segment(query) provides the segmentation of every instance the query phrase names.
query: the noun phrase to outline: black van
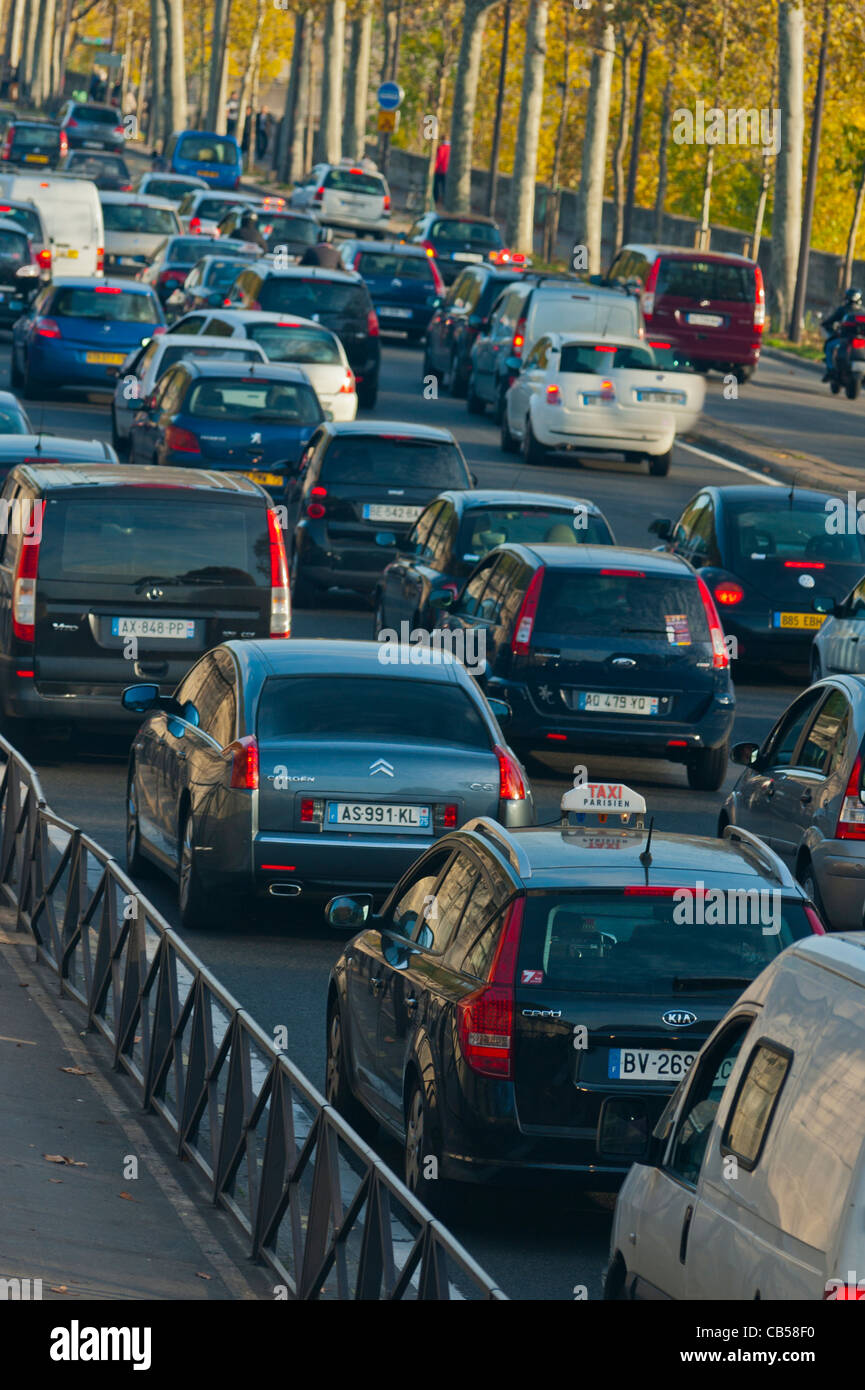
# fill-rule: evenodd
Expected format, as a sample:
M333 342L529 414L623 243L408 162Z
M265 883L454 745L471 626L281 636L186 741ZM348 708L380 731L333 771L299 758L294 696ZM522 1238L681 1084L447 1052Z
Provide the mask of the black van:
M60 465L31 463L11 471L0 495L0 708L6 719L100 724L132 720L120 704L121 689L137 680L156 682L168 694L204 652L229 638L290 636L290 603L282 532L268 493L247 478L197 470L83 463Z

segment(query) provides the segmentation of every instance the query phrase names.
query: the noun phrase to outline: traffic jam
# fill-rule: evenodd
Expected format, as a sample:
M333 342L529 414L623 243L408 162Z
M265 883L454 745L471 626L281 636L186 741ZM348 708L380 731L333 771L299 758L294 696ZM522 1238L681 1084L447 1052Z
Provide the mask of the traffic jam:
M244 181L230 137L188 130L171 137L160 171L127 150L112 108L70 101L56 122L12 122L0 164L0 323L10 388L0 392L0 705L5 736L30 759L76 823L108 845L170 921L267 1029L296 1017L296 1061L358 1134L383 1154L412 1192L521 1298L814 1300L864 1297L865 1150L865 693L864 539L857 526L833 525L833 494L697 458L682 447L722 380L756 391L766 304L760 267L741 255L626 244L601 276L533 268L490 217L441 212L396 216L386 175L371 159L320 163L281 195ZM566 1229L581 1257L555 1247L558 1214L577 1211Z

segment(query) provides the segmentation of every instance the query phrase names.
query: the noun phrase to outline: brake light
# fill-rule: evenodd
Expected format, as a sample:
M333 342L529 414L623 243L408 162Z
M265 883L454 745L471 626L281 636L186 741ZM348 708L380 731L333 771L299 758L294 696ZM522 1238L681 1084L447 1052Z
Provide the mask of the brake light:
M865 348L865 338L853 338L851 341L851 347L854 349L860 349Z
M546 403L550 405L561 405L561 393L558 384L553 383L546 386Z
M496 745L495 750L499 764L500 783L499 788L499 799L503 801L524 801L526 796L525 788L519 767L512 755L500 746Z
M320 503L308 503L306 510L307 516L312 519L320 519L326 515L326 507Z
M327 496L327 488L323 485L319 484L313 486L310 491L310 495L314 497L323 497Z
M35 329L37 336L49 338L60 338L62 335L59 327L55 320L51 318L39 316L35 321Z
M225 753L231 756L230 788L255 791L259 786L259 752L256 738L252 735L246 735L226 746Z
M605 401L615 400L616 396L614 383L609 378L601 381L599 394L601 399Z
M120 288L107 286L94 286L94 292L104 294L119 294L122 292Z
M66 123L67 128L72 127L77 127L79 123L73 118L69 118Z
M514 1023L514 983L525 899L520 896L510 905L488 977L488 983L459 1002L457 1006L459 1040L464 1061L476 1072L497 1079L509 1079L512 1074L512 1058Z
M50 248L44 248L36 255L36 263L43 269L50 270L52 258Z
M645 572L621 568L603 568L598 572L603 576L610 576L645 577Z
M35 636L36 586L40 540L30 542L22 541L15 567L13 586L12 616L13 632L16 638L25 642L34 642Z
M345 376L339 390L338 394L352 394L355 390L355 381L354 374L347 368Z
M443 809L443 816L442 820L443 828L448 829L453 829L457 827L458 819L458 806L454 803L447 803Z
M437 293L444 293L445 286L432 251L427 251L427 255L431 257L430 264L430 269L432 273L435 289Z
M697 583L702 600L710 632L711 642L713 650L713 668L718 669L724 669L729 667L730 660L726 648L722 626L711 594L702 578L698 574Z
M61 130L59 133L60 151L61 157L65 157L68 152L68 140L65 131Z
M0 154L0 159L6 160L10 158L14 131L14 126L10 125L7 129L3 148Z
M809 569L813 568L820 569L825 569L825 563L816 561L805 560L801 561L784 561L784 567L802 569Z
M270 634L271 638L289 638L291 630L291 604L286 554L283 536L276 509L269 508L267 514L270 549L271 581L271 603Z
M128 184L121 185L119 191L132 191L134 186L130 183L126 183Z
M385 194L383 201L383 210L388 212L391 208L391 199L389 194Z
M190 233L196 234L200 232L201 228L201 219L197 216L190 217L188 229Z
M714 588L714 596L718 602L725 606L731 606L741 602L744 597L744 591L741 585L733 581L721 581Z
M530 643L544 576L544 569L542 565L533 575L523 600L516 622L511 644L513 655L529 655Z
M302 798L300 805L300 820L304 823L312 823L314 819L315 807L315 802L314 798Z
M672 344L668 342L654 341L650 341L650 346L654 348L667 349L672 349Z
M423 240L420 244L425 250L428 257L433 258L435 257L435 247L433 243L427 240Z
M316 191L312 198L314 202L319 202L323 200L324 192L324 186L320 186Z
M165 437L166 448L175 452L191 453L200 454L200 444L195 434L188 430L174 425L170 425L166 428Z
M642 308L644 316L648 321L654 312L655 289L657 283L660 266L660 259L658 256L652 264L645 284L642 296Z
M526 318L522 317L516 322L511 348L512 356L520 357L525 342L524 333Z
M816 910L810 906L805 906L805 914L813 933L819 935L827 934L825 928Z
M754 328L762 331L765 323L765 297L763 277L759 266L755 266L755 275L756 297L755 301L753 322Z
M379 336L379 321L375 311L372 307L368 312L367 317L367 332L369 336Z
M98 245L96 253L96 273L100 274L104 273L104 247Z
M848 783L835 831L835 838L846 840L865 840L865 806L862 802L860 793L861 789L862 767L861 755L857 755Z

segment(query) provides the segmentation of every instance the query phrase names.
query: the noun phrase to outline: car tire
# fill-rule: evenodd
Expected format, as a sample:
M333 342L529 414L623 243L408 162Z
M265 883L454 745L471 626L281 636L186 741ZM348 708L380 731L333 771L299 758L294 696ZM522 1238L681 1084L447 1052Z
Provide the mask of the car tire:
M858 398L860 390L860 378L857 376L851 376L848 380L845 386L845 393L848 399L855 400Z
M840 383L834 378L830 380L830 390L833 395L838 395L840 391Z
M829 926L828 921L817 882L812 861L808 859L799 866L796 876L799 883L816 908L825 925Z
M178 915L181 928L185 930L195 930L219 925L220 920L220 910L214 899L202 886L192 850L195 836L193 812L188 808L181 827L178 839Z
M496 394L492 417L495 424L501 425L504 416L506 391L498 390Z
M440 1176L441 1156L433 1135L430 1111L425 1091L421 1083L416 1078L410 1086L405 1111L404 1182L415 1197L435 1215L442 1216L451 1209L453 1192L452 1185Z
M543 466L547 460L548 449L536 439L532 427L531 418L528 414L525 421L523 437L521 443L521 451L525 463L530 466Z
M626 1294L627 1270L621 1257L618 1253L609 1263L605 1272L602 1295L603 1301L629 1301Z
M687 764L688 785L693 789L711 791L718 790L723 784L729 759L729 744L725 742L720 748L699 750Z
M660 455L653 455L648 457L649 474L653 476L665 476L669 474L672 458L672 448L665 453Z
M452 356L448 376L450 393L454 398L461 399L465 398L467 391L467 380L464 374L460 371L458 362L456 357Z
M126 868L129 875L134 878L143 878L149 876L152 871L151 863L141 854L137 790L135 784L134 770L130 770L127 783L126 804Z
M519 441L510 431L507 420L506 408L501 415L501 435L500 442L502 450L507 453L514 454L518 452L519 446Z
M377 400L378 388L378 381L376 380L372 386L362 385L357 388L357 396L359 408L366 409L370 409L374 408Z
M18 365L16 351L13 343L11 352L10 365L10 381L12 388L21 389L24 381L23 373Z
M346 1064L345 1045L340 1007L336 1000L332 1000L327 1013L326 1070L325 1096L327 1101L362 1138L369 1140L375 1132L376 1124L373 1117L358 1100L351 1089Z
M292 554L290 570L290 593L293 606L299 608L314 608L317 595L317 587L303 574L297 550L295 549Z
M469 377L466 394L466 402L468 413L474 415L483 415L486 408L486 402L476 394L474 386L474 379L473 374Z
M750 365L733 367L732 372L738 384L744 384L751 380L755 371L755 365Z
M812 648L810 656L810 678L811 684L815 683L823 678L822 666L820 660L819 653Z

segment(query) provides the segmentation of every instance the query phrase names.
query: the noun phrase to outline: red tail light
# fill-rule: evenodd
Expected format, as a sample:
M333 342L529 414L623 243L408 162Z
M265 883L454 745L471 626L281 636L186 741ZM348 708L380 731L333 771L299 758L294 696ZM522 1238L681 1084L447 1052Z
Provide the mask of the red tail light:
M835 831L835 838L846 840L865 840L865 809L860 796L862 773L862 763L861 756L857 756L848 783Z
M61 130L59 133L60 151L61 157L65 157L68 152L68 140L65 131Z
M225 753L231 755L231 765L230 786L235 789L256 790L259 786L259 753L256 737L247 735L226 746Z
M120 186L120 191L133 191L133 186L131 183L127 183Z
M67 128L77 127L79 123L73 118L69 118L66 123Z
M511 1078L514 1023L514 983L525 899L519 897L511 904L488 977L488 983L459 1002L457 1008L459 1039L464 1060L476 1072L499 1080Z
M12 616L13 632L16 638L25 642L33 642L35 638L36 583L40 542L35 540L31 542L22 540L14 572L13 587Z
M304 823L313 823L315 816L315 800L312 798L302 798L300 804L300 820Z
M713 590L715 599L724 606L730 606L740 603L744 597L744 590L741 585L733 581L720 581Z
M521 356L525 341L524 337L524 333L526 321L525 317L521 317L516 324L511 347L511 351L512 355L519 358Z
M545 396L547 405L560 405L562 400L560 388L557 383L547 384Z
M35 319L35 329L37 336L49 338L59 338L62 336L59 326L54 319L40 316Z
M499 794L499 800L521 801L526 799L525 786L518 766L511 754L500 746L496 744L495 751L498 759L500 779Z
M114 127L114 134L117 135L124 136L125 132L124 128L122 124L118 124L118 125Z
M201 219L197 215L190 218L188 226L189 233L194 234L198 234L201 229Z
M529 655L531 637L543 581L544 567L540 567L534 574L525 595L515 624L511 647L514 655Z
M176 452L201 454L199 439L190 431L174 425L170 425L166 428L165 437L166 448Z
M865 348L865 338L853 338L851 341L851 347L854 349L861 349Z
M435 246L430 240L422 240L419 244L424 248L428 257L433 258L435 257Z
M379 336L379 321L375 310L371 308L368 312L367 319L367 332L369 336Z
M391 208L391 200L390 195L386 194L383 200L383 210L388 212Z
M722 626L711 594L701 577L697 575L697 582L709 627L713 654L713 667L717 669L724 669L729 667L729 658L726 648Z
M603 568L598 572L603 576L634 577L645 577L645 572L637 571L631 569L621 568Z
M96 273L100 274L104 273L104 247L98 245L96 253Z
M312 201L316 202L320 202L323 200L325 189L324 191L324 186L319 186L314 195Z
M458 806L454 803L449 803L444 805L442 824L445 829L452 829L457 827L458 819Z
M432 273L435 288L437 293L441 294L444 293L445 287L443 280L436 261L433 254L430 260L430 269Z
M3 148L0 154L0 159L6 160L10 158L15 127L11 124L7 129Z
M312 519L320 519L326 515L326 507L320 503L308 503L306 510L307 516Z
M825 928L816 910L812 907L806 905L805 910L805 914L813 933L818 935L822 935L826 934Z
M271 638L289 638L291 630L291 605L287 562L283 536L277 511L269 508L267 515L270 552L271 578L271 603L270 634Z
M654 311L655 288L657 283L661 263L659 256L652 264L645 284L642 296L642 307L644 318L649 321Z
M763 277L759 266L755 266L755 283L756 293L753 322L754 329L762 332L765 322L765 297Z
M327 490L326 486L319 484L312 486L309 494L313 497L323 498L327 496Z
M157 283L162 285L171 284L183 284L188 273L186 269L166 268L159 273Z
M801 561L795 561L789 560L784 562L784 567L800 569L825 569L825 562L807 560Z
M37 253L36 262L43 270L51 270L52 255L49 248L44 248Z
M122 293L122 291L119 287L107 286L97 286L93 288L95 293L116 295Z

